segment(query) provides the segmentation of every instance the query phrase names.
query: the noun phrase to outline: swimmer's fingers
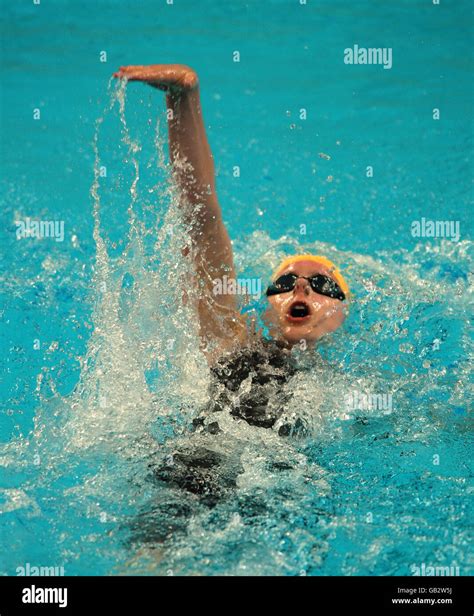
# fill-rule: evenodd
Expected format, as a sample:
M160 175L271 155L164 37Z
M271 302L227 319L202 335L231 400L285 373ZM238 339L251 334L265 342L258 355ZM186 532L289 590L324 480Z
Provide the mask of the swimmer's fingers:
M165 91L173 89L192 89L196 87L198 83L197 74L191 68L184 65L151 65L147 66L139 65L134 65L130 66L123 66L112 76L122 79L126 79L129 81L141 81Z
M116 78L125 79L128 81L139 81L150 82L153 77L150 67L137 65L135 66L121 66L119 70L112 75Z

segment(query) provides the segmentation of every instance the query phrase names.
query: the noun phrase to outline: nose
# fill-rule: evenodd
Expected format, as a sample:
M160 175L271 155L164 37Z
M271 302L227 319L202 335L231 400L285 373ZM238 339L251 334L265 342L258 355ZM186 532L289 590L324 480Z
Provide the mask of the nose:
M298 278L296 281L294 292L296 294L300 293L304 293L305 295L309 295L310 293L310 286L308 281L304 278Z

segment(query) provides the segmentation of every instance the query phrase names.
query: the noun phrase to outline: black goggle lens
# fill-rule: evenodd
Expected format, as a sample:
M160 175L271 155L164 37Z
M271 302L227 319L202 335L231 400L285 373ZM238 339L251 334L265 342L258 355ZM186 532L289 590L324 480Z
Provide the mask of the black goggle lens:
M277 292L285 292L290 291L294 288L297 279L295 275L291 274L285 274L280 277L271 285L275 290Z

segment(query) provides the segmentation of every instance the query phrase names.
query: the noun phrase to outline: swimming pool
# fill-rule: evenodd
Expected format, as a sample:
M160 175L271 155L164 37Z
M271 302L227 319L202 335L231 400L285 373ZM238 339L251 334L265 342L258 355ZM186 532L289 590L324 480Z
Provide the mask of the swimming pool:
M0 417L1 498L0 503L1 572L13 576L21 566L64 567L65 574L342 575L412 575L424 567L449 567L463 576L473 572L469 549L472 490L471 374L472 340L472 161L471 8L466 0L455 8L408 3L330 2L303 5L287 1L196 4L188 1L158 7L155 3L80 2L3 7L11 40L2 50L4 77L1 92L3 297L2 346L5 405ZM208 135L216 160L218 192L234 247L238 274L266 279L284 254L307 251L326 254L346 271L355 298L347 325L318 347L325 362L304 370L288 386L295 394L291 411L307 421L310 437L287 440L229 419L225 436L205 445L235 456L236 488L211 508L191 496L158 486L149 470L157 458L171 456L176 443L188 442L190 422L207 397L208 373L198 349L194 315L180 304L180 278L187 269L180 250L185 240L166 172L166 132L163 95L139 84L116 86L109 77L123 63L183 62L198 70ZM343 49L356 45L393 49L393 67L344 65ZM64 238L17 238L17 220L64 221ZM460 237L413 237L412 223L423 220L459 222ZM160 547L149 545L158 531ZM246 308L261 310L263 299Z

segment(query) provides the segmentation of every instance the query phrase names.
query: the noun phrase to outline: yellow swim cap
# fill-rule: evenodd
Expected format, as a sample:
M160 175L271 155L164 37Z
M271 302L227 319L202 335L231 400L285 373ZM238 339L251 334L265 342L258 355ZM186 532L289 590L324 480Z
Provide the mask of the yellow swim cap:
M324 256L308 254L303 254L299 255L294 255L284 259L275 271L272 277L274 279L279 272L294 263L309 260L327 267L345 295L348 296L350 292L349 288L344 278L333 262Z

